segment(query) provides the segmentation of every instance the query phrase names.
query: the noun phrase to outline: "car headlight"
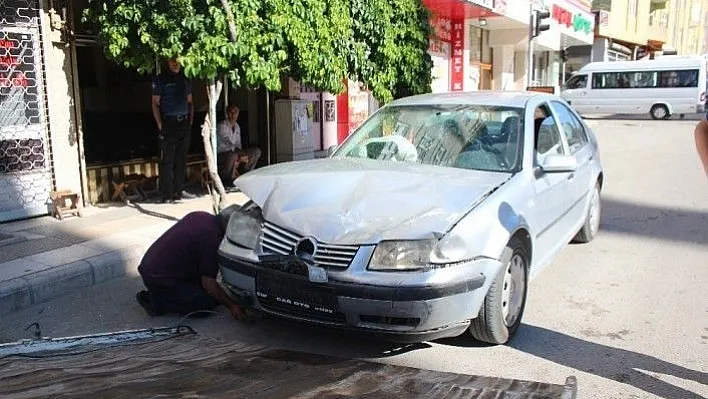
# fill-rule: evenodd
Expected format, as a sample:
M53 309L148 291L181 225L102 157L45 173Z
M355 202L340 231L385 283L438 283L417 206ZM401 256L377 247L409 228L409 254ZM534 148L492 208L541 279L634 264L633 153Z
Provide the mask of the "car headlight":
M440 240L435 247L431 255L430 262L433 264L451 264L461 262L470 258L465 240L461 237L457 235L449 235Z
M414 241L382 241L376 247L368 266L369 270L382 271L411 271L423 269L430 266L430 260L431 254L436 245L437 240L416 240Z
M231 216L226 231L226 236L229 241L244 248L255 249L257 243L262 229L262 224L260 220L248 213L240 211L236 211Z

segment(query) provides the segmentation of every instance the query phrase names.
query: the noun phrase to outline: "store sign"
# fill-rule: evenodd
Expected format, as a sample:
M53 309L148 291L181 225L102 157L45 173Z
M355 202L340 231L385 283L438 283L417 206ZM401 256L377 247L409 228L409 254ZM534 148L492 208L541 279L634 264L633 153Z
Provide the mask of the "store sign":
M452 34L450 72L450 91L463 91L464 87L464 20L460 19L461 20L454 20L452 24Z
M552 18L557 21L560 25L564 25L570 28L571 26L575 32L582 32L589 35L592 31L592 21L581 14L580 13L573 15L574 14L558 5L553 5L552 10Z
M452 38L451 34L452 24L451 20L449 18L445 18L434 16L430 19L430 23L433 29L435 38L441 41L449 43L451 42Z
M610 12L604 10L600 10L602 11L599 11L599 25L603 27L608 27L610 24Z

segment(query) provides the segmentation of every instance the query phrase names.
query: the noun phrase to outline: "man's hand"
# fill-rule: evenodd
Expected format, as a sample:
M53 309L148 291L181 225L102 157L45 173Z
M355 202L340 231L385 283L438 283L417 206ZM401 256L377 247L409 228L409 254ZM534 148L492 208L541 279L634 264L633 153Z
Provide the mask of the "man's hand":
M243 321L247 321L248 319L245 309L240 306L236 304L233 304L229 309L229 310L231 314L235 319Z

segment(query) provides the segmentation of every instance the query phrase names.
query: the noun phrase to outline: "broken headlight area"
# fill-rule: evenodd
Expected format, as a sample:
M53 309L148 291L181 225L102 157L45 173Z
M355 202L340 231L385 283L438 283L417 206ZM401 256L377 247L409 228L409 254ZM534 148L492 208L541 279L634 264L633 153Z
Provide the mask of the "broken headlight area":
M263 222L262 215L259 207L255 206L251 201L240 210L233 213L230 218L226 231L226 238L232 243L241 247L249 249L255 249L259 239L262 230Z

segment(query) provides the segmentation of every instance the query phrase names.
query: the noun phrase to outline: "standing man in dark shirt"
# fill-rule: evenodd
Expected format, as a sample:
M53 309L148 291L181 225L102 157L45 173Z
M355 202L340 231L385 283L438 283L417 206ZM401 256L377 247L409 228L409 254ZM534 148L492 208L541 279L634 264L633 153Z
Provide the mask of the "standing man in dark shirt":
M190 81L185 77L177 60L173 58L167 61L168 68L154 79L152 87L152 108L159 132L161 156L159 175L159 180L162 202L171 202L182 198L182 187L185 181L186 169L186 157L189 150L194 109L192 98L192 87Z
M138 269L147 290L137 293L137 300L151 316L173 313L184 315L201 310L210 310L222 304L229 310L234 318L245 319L245 310L233 301L216 280L218 274L217 251L224 236L230 215L239 207L231 206L216 215L201 211L189 213L158 238L147 251L142 260Z

